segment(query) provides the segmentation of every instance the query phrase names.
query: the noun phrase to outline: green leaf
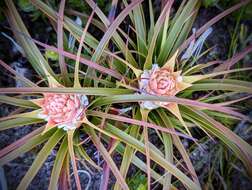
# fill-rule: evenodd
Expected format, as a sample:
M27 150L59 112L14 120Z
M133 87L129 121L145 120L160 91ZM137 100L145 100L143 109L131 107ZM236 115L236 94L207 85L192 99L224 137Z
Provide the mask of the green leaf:
M51 153L51 152L53 149L65 134L65 131L61 130L63 129L58 129L49 139L48 141L41 150L36 157L36 158L29 169L25 175L22 179L18 187L17 186L17 190L22 190L27 189L29 185L39 170L42 166L46 159Z
M77 189L77 190L81 190L81 186L79 177L78 172L78 170L76 162L74 150L73 143L73 138L75 130L68 130L67 132L68 150L70 157L71 163L73 170L73 172L74 176Z
M200 184L196 173L193 165L190 159L189 154L182 143L180 139L177 135L171 135L172 137L172 141L174 145L180 153L182 157L184 162L186 163L188 170L189 170L191 175L195 182L195 183ZM169 117L164 111L163 109L159 109L161 110L157 110L157 112L159 115L165 126L169 128L175 128L175 127L177 124L172 120ZM171 152L173 151L171 150L170 150ZM165 134L164 132L163 134ZM168 149L167 151L169 151Z
M79 65L80 59L83 43L84 42L87 31L93 17L95 12L94 13L95 9L94 9L91 14L90 17L89 17L85 27L83 31L83 33L81 37L80 42L78 49L77 56L75 64L74 79L74 87L81 87L79 76Z
M212 110L216 110L219 112L227 113L234 116L245 119L244 115L241 114L233 110L223 106L213 104L209 104L194 100L193 100L182 98L163 96L159 96L143 95L135 94L133 95L113 95L115 96L97 98L91 105L88 106L92 107L106 105L116 103L132 102L151 101L170 102L175 102L178 104L182 105L186 105L200 108Z
M138 52L139 52L144 55L148 54L147 53L146 36L146 28L144 15L143 10L141 5L138 5L133 11L134 25L135 25L137 40ZM142 63L143 63L144 60L142 56L139 56L139 62Z
M29 0L34 6L42 11L42 12L56 23L57 21L57 12L40 0ZM83 31L81 27L72 20L66 16L64 16L64 28L66 28L76 39L80 41L81 36ZM87 43L91 48L95 49L97 47L98 43L98 41L89 33L86 34L85 43Z
M34 87L32 86L37 86L37 85L25 77L21 75L21 74L17 72L7 64L1 60L0 61L0 65L2 66L8 71L16 77L12 77L16 79L15 80L21 81L25 86Z
M29 2L29 0L18 0L18 4L21 9L26 12L30 12L35 10L34 6L32 6Z
M58 186L57 186L60 173L62 169L64 161L68 151L67 144L67 138L65 137L57 153L56 157L54 161L53 169L52 169L50 181L49 185L48 190L54 190L58 188Z
M45 56L47 59L51 59L53 61L58 61L59 59L59 55L55 52L50 50L46 50L45 52Z
M150 43L154 32L154 22L155 24L154 19L154 12L153 14L154 10L153 7L152 2L153 1L149 0L149 15L148 15L150 19L150 27L148 33L148 43Z
M2 131L8 129L18 127L16 126L21 126L34 124L44 122L44 120L35 118L14 118L16 119L11 119L0 122L0 131Z
M20 16L15 7L14 3L10 0L5 0L8 10L6 13L16 38L24 50L27 57L27 58L39 75L40 74L43 78L47 77L45 72L44 69L46 69L49 73L55 77L54 73L49 65L42 55L37 47L33 41L28 40L22 35L19 32L29 37L30 37L30 35L23 22Z
M126 178L130 165L135 154L135 149L130 146L126 144L125 148L122 154L123 157L120 168L120 172L124 178ZM135 125L133 126L129 126L129 135L137 139L139 135L140 127L139 127ZM134 114L134 119L138 118L139 120L140 118L138 113ZM115 184L114 190L118 190L120 189L118 184Z
M165 44L161 50L157 60L158 63L162 65L171 55L173 55L178 48L181 42L186 39L187 35L190 31L191 29L191 25L195 18L195 16L194 16L199 8L199 2L201 1L195 0L188 0L181 13L176 19L174 23L170 28L168 32L167 38Z
M118 33L115 31L113 36L112 37L115 43L122 52L124 55L134 67L137 67L137 63L134 58L132 54L129 51L125 43ZM90 0L86 0L86 1L93 10L95 7L95 11L97 15L101 20L107 29L111 24L109 20L101 10L96 5L94 1ZM124 33L125 38L129 38L129 42L134 46L132 43L134 42L132 41L119 27L117 28L123 35Z
M191 91L189 90L196 91L202 91L215 90L228 91L237 92L241 92L252 93L251 83L246 83L246 81L243 85L242 81L240 81L241 83L240 84L230 83L229 82L225 83L225 80L219 79L216 79L212 80L205 80L200 83L194 84L189 88L186 90ZM204 83L205 82L207 83Z
M145 172L147 172L147 167L145 163L135 155L133 155L131 164L132 163L141 170ZM163 184L163 180L161 179L162 177L157 173L153 170L151 168L151 175L154 179L159 180L160 183ZM124 152L125 152L125 148L123 144L121 143L119 143L116 148L116 151L123 156ZM132 149L135 151L137 150ZM108 140L106 139L105 139L106 141ZM129 147L131 147L130 144Z
M6 155L12 151L22 146L23 145L32 138L36 135L41 134L43 130L43 127L39 127L41 128L36 129L19 139L12 143L0 150L0 158Z
M162 136L164 148L164 154L165 158L169 163L173 164L173 146L172 135L165 133L162 132ZM170 171L166 171L164 172L168 174L166 174L164 178L163 190L166 189L170 189L171 187L171 174L168 173ZM156 121L158 125L162 126L160 118L157 118L156 116L155 121ZM166 118L164 118L160 117L164 120L169 118L166 115ZM166 127L168 127L167 124ZM172 125L169 126L172 127ZM161 113L163 113L162 111ZM169 124L171 124L170 122Z
M203 0L203 4L206 8L211 7L217 4L219 0Z
M182 51L189 45L192 40L198 37L203 33L210 27L224 17L237 10L241 7L249 3L252 0L243 0L245 1L241 1L235 5L231 7L230 8L223 11L219 14L207 22L201 27L197 30L195 34L192 34L189 38L185 40L181 46L179 47L180 51Z
M92 56L91 60L95 62L97 62L101 56L106 46L118 27L124 19L137 5L143 1L144 0L135 0L125 8L123 10L116 18L110 26L100 41L98 45L95 50L94 54Z
M66 2L67 1L63 0L60 2L58 14L57 27L57 45L58 49L63 50L64 48L64 31L63 22L64 16L65 4ZM60 68L61 76L63 80L64 84L68 86L71 82L68 76L67 64L66 64L64 56L61 53L58 58L58 63Z
M106 96L122 94L128 94L133 92L134 91L129 89L111 88L95 88L91 87L83 88L57 88L39 87L35 87L33 88L2 88L0 92L0 94L3 93L11 93L9 94L15 93L13 94L20 93L63 93L72 93L89 95Z
M149 47L148 54L146 58L146 60L144 64L144 69L151 69L152 63L153 54L156 44L157 39L162 27L163 27L164 22L167 20L168 23L168 21L170 12L173 1L168 1L170 2L166 4L160 15L156 24L155 25L153 35L151 39L150 45Z
M46 140L52 136L56 129L56 128L49 131L43 135L39 134L29 139L25 144L21 146L4 156L0 158L0 166L2 166L13 160L19 156L27 152L36 146L41 144L46 141Z
M83 145L79 145L81 146L75 147L76 153L78 153L80 158L83 159L89 163L90 165L99 170L102 170L102 168L97 165L90 157L82 146Z
M152 146L150 146L150 158L169 172L176 177L190 189L196 189L194 190L201 189L198 185L197 185L182 172L176 168L176 167L165 160L165 158L159 154L155 151L154 151ZM107 123L107 125L105 129L109 131L119 138L121 139L121 141L131 146L136 148L139 151L143 153L145 153L145 147L143 143L136 139L123 132L119 129Z
M12 97L1 95L0 96L0 102L3 103L15 106L27 108L34 108L34 109L38 108L38 106L31 102L31 101L18 98Z
M95 145L98 150L101 154L111 170L115 176L122 189L127 190L129 189L127 184L126 184L125 180L122 176L113 160L107 151L105 147L104 147L95 133L95 131L93 129L89 128L85 128L85 129L88 133L89 134L91 139Z
M200 127L204 128L203 129L217 137L233 151L239 159L243 162L247 169L251 176L252 174L252 146L250 145L233 132L231 130L207 115L204 112L196 110L192 108L187 107L183 107L182 110L184 111L184 115L190 120Z

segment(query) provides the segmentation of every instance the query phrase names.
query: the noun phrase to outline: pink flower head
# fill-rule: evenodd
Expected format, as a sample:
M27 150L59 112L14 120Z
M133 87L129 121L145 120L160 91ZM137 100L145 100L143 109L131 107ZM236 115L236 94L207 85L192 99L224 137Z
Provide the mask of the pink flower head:
M154 64L151 70L144 70L143 74L141 75L141 79L139 82L139 87L141 91L141 94L147 94L159 96L175 96L177 93L190 86L190 84L183 83L183 79L181 75L181 71L179 71L175 72L170 69L165 67L161 68L156 64ZM155 109L161 106L166 106L170 103L165 102L143 101L144 102L140 102L141 107L151 110L151 109Z
M151 73L146 90L149 93L155 95L159 95L174 96L177 92L177 76L175 75L169 70L165 68L161 69L156 69Z
M86 96L85 95L73 94L59 94L47 93L49 94L44 94L44 98L39 100L39 105L41 106L42 110L40 116L48 121L48 125L52 126L56 126L65 130L74 129L78 127L78 123L84 118L85 114L85 109L88 104L88 100ZM38 100L37 103L38 105Z

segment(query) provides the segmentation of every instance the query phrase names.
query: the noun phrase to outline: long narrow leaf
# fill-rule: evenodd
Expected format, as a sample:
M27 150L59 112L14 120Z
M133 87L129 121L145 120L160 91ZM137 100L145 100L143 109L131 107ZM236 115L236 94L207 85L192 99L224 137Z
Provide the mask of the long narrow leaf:
M54 133L55 134L51 137L50 137L48 141L41 150L36 157L36 158L29 169L25 175L22 179L18 187L17 186L17 190L22 190L27 189L28 185L30 184L32 180L35 176L45 161L46 159L50 154L53 149L60 140L64 135L65 133L63 130L59 129Z
M33 87L35 88L1 88L0 94L10 94L25 93L23 94L30 93L69 93L67 94L75 93L89 95L95 95L106 96L122 94L128 94L133 92L133 91L128 89L110 88L95 88L91 87L83 88L55 88L41 87L37 88Z
M121 116L111 114L107 114L102 112L94 111L88 111L87 114L90 115L96 116L104 118L109 119L120 121L124 121L123 122L132 124L142 126L145 128L151 128L162 131L166 133L175 134L182 137L193 140L192 139L192 137L179 133L178 133L173 130L167 129L168 128L163 128L157 125L151 123L145 122L147 121L142 121L134 119L132 119Z
M64 16L64 28L65 28L78 40L80 40L82 33L83 29L77 24L72 20L66 16ZM32 4L43 12L44 12L46 16L47 16L54 21L57 22L57 12L55 11L41 0L29 0ZM88 33L87 34L85 39L85 43L89 44L88 45L94 49L97 47L98 43L98 42L93 36Z
M151 69L153 54L156 42L158 35L159 34L165 20L169 18L170 14L170 12L173 2L173 0L171 0L166 4L159 17L158 20L155 25L154 30L153 37L152 37L148 52L148 54L145 61L144 65L144 69Z
M6 13L9 20L15 36L21 44L22 47L26 53L26 55L28 59L31 63L33 67L42 77L46 78L46 74L44 71L43 67L51 74L54 76L54 73L49 65L40 52L36 45L31 41L27 41L24 37L17 34L16 31L20 31L24 33L28 36L30 37L30 36L19 14L18 13L12 0L5 0L6 5L8 6L8 10Z
M63 21L65 5L65 0L62 0L60 3L58 18L57 25L57 47L62 50L64 49L63 42L63 34L64 36L63 27ZM68 74L67 70L67 66L65 62L64 57L63 55L59 55L59 64L62 76L63 80L64 78L65 83L69 82Z
M167 162L164 157L163 157L155 151L153 151L153 149L150 145L150 158L171 173L180 180L190 189L196 189L194 190L202 189L197 185L184 174L173 165ZM117 128L112 126L112 125L107 124L106 130L107 130L116 135L124 142L132 146L137 148L139 152L145 153L145 149L144 144L140 142L132 137L124 133L120 132L120 129Z
M190 43L196 37L198 37L203 33L211 26L220 20L224 17L230 14L236 10L237 10L241 7L244 6L250 2L252 1L250 0L245 0L224 11L218 15L213 18L202 26L202 27L197 30L195 34L193 34L185 41L183 43L180 47L180 51L183 51Z
M135 60L133 56L129 51L127 48L126 44L124 43L123 39L121 39L120 35L115 31L114 35L112 36L114 40L117 45L122 51L129 60L129 61L132 65L136 67L137 66L137 62ZM101 20L107 29L110 26L111 22L109 20L98 7L95 9L96 13ZM96 6L96 3L94 1L90 0L86 0L86 1L93 10ZM120 31L121 31L119 28L117 29ZM124 32L120 32L122 33Z
M57 153L57 155L54 161L54 165L51 174L51 176L49 185L48 190L53 190L57 189L58 180L60 175L61 170L63 166L65 158L67 154L67 138L64 138L64 139Z
M45 121L41 119L31 118L16 118L14 119L10 119L5 121L1 121L0 124L0 131L6 130L7 129L14 128L18 126L21 126L34 124L43 122Z
M25 77L21 75L17 72L4 62L1 60L0 61L0 65L2 66L11 73L19 80L21 81L28 86L33 87L33 86L36 87L37 85Z
M34 108L32 109L38 108L38 106L31 102L31 101L18 98L12 97L1 95L0 96L0 102L3 103L15 106L27 108Z
M42 133L43 129L42 127L39 128L31 132L25 136L11 144L0 150L0 158L1 158L7 154L8 153L18 148L23 145L30 140L35 136L41 133Z
M19 156L27 152L38 145L42 144L44 142L49 138L50 138L55 131L55 129L52 129L43 135L39 134L31 138L31 139L21 146L7 154L0 158L0 165L2 166L13 160Z
M121 23L124 19L129 13L131 11L140 3L144 0L135 0L130 4L121 12L110 26L100 41L99 44L96 49L92 57L92 61L97 62L101 56L105 48L105 47L108 43L110 39L113 35L116 30L116 29Z
M242 118L247 119L247 118L243 116L243 115L228 108L212 104L209 104L201 102L188 99L173 97L158 96L142 95L114 95L116 96L108 97L103 97L98 99L90 106L98 106L110 104L115 103L134 102L147 101L152 101L171 102L175 102L179 104L192 106L195 107L204 108L202 109L216 110L220 112L226 113Z
M126 183L124 178L123 178L114 162L111 157L108 153L104 146L102 145L94 131L95 130L90 129L86 129L90 135L91 138L95 145L102 155L104 159L110 168L111 170L114 174L116 178L120 184L122 188L122 189L127 190L129 189Z

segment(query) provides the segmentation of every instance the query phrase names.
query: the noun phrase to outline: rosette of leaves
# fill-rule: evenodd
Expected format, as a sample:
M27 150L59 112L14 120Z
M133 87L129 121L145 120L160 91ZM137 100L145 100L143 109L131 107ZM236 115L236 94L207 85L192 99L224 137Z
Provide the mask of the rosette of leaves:
M160 14L154 15L153 1L148 1L148 15L145 14L141 0L137 0L130 3L123 1L124 7L116 17L114 9L108 18L92 0L86 1L93 10L90 16L76 12L70 12L83 17L87 20L84 30L63 13L65 0L61 2L59 11L55 10L45 3L39 0L31 0L32 5L41 10L56 27L57 37L57 47L52 46L32 39L21 19L12 1L5 1L8 8L5 12L18 43L22 46L29 61L42 80L40 85L20 76L2 61L0 63L27 86L23 88L2 88L0 94L13 94L17 96L1 95L0 102L20 107L16 114L1 118L0 131L23 125L46 122L40 115L41 109L36 101L42 94L71 94L88 96L89 103L85 108L85 113L77 120L78 125L73 129L66 132L55 125L46 128L42 127L36 130L0 151L0 164L4 165L34 147L46 142L28 171L20 183L18 189L26 189L52 150L59 144L50 182L49 189L60 187L68 188L69 170L69 157L70 157L78 189L81 188L76 157L84 159L97 169L101 169L88 155L82 147L80 134L87 134L104 159L102 188L107 189L110 172L116 177L116 183L113 189L129 189L126 180L130 165L134 165L147 174L147 187L151 189L151 180L155 180L166 189L176 188L178 182L189 189L202 189L199 180L189 157L189 153L182 144L181 138L186 138L197 144L197 140L193 136L195 131L200 130L210 137L218 139L230 149L245 165L249 174L252 175L252 147L221 122L224 117L234 121L248 118L233 108L233 104L248 98L251 93L251 83L237 79L233 73L240 72L245 72L251 68L235 68L235 64L251 51L252 47L249 47L229 60L197 64L198 59L190 58L182 61L179 57L180 53L196 38L212 25L225 16L247 4L249 1L241 2L213 18L189 37L188 36L200 5L200 1L191 0L183 1L176 12L172 13L173 0L163 2ZM153 64L169 72L163 74L169 87L179 87L172 93L151 93L163 91L155 89L150 81L161 79L153 69ZM36 46L40 46L59 54L59 73L55 73ZM75 55L62 48L67 41L63 35L68 32L72 34L80 44ZM100 40L87 30L90 24L104 34ZM153 89L144 91L140 88L144 73L149 73L146 84ZM113 153L119 153L122 157L122 161L119 166L113 160ZM156 145L149 137L150 128L153 135L159 138L161 145ZM151 108L140 106L147 101L159 106ZM227 97L235 97L240 93L247 93L244 97L228 101ZM74 70L67 68L69 59L75 60ZM146 161L137 156L137 151L145 155ZM156 165L163 168L163 172L155 172ZM180 155L177 160L174 151L175 147ZM118 2L113 0L113 8L117 7ZM33 99L27 100L26 96L32 94ZM122 23L126 23L127 32L122 27ZM87 52L84 57L81 53L83 48ZM78 73L84 72L84 77ZM173 175L177 180L171 180ZM194 98L195 93L200 96ZM27 111L34 109L31 113ZM95 13L98 18L94 18Z

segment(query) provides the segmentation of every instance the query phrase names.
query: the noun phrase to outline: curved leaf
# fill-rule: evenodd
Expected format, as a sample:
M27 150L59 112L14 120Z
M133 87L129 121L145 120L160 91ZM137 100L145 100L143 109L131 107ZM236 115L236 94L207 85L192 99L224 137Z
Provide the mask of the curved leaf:
M17 186L17 190L22 190L27 189L29 185L39 170L42 166L46 159L50 154L53 149L56 145L61 139L65 134L65 133L62 129L58 129L49 139L48 141L40 151L36 157L36 158L29 169L25 175L22 179L18 187Z

